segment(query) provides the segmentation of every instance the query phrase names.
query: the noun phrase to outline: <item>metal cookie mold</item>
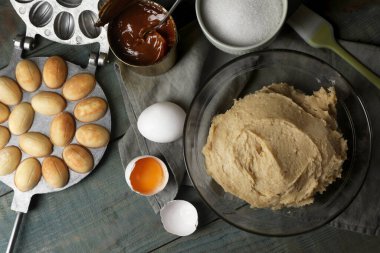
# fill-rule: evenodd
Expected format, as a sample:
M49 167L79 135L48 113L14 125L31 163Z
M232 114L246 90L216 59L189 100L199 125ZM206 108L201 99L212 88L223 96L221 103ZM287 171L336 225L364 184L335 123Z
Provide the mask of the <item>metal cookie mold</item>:
M62 188L51 188L42 177L39 182L34 188L26 192L20 192L15 185L14 180L14 173L9 174L4 176L0 176L0 181L12 188L15 192L12 204L12 210L25 213L28 211L31 199L34 195L60 191L70 187L78 183L93 171L83 174L70 170L69 182ZM15 43L15 48L12 57L8 66L0 70L0 76L6 76L15 80L15 68L18 62L22 61L22 46L23 42L20 38L16 38ZM53 117L35 113L33 123L29 131L42 133L46 136L50 136L50 125ZM89 73L94 75L96 70L96 66L90 63L85 69L70 62L65 61L68 68L68 73L67 80L73 76L80 73ZM45 82L43 82L39 89L33 92L23 92L22 101L30 103L33 96L42 91L48 91L57 93L62 95L62 88L54 89L47 87ZM102 126L111 132L111 115L109 105L104 116L93 123ZM99 148L88 148L92 155L94 160L94 169L104 155L107 146ZM97 81L95 87L85 98L95 97L99 97L106 101L108 99ZM37 65L41 72L48 57L35 57L29 59ZM73 114L74 109L79 101L67 101L65 111ZM63 147L54 146L53 151L50 155L62 158ZM7 146L19 146L19 137L12 134ZM75 119L76 129L86 124ZM32 157L24 152L22 154L22 160ZM9 121L0 124L0 125L9 128ZM77 144L76 137L70 143ZM37 158L42 163L44 158ZM12 111L14 106L9 107Z
M29 13L29 19L32 24L37 27L43 27L45 26L51 21L53 13L53 9L51 5L47 2L45 1L41 1L34 4L33 5Z
M75 28L75 24L73 16L70 13L66 12L60 12L56 17L54 23L54 29L55 33L59 38L63 40L67 40L71 38L73 36Z
M35 0L15 0L18 2L22 3L26 3L34 1Z
M95 25L97 18L96 14L93 12L89 10L86 10L81 13L79 17L79 25L82 32L86 37L90 38L94 38L98 37L101 32L101 30L100 28L95 26Z
M82 0L57 0L58 3L65 7L70 8L74 8L79 6L82 2Z
M98 17L98 9L99 1L89 0L9 0L18 14L25 23L27 28L25 36L33 39L38 34L48 39L62 44L79 45L95 43L100 43L100 50L99 54L103 57L108 54L109 48L107 37L107 27L95 27L94 25Z

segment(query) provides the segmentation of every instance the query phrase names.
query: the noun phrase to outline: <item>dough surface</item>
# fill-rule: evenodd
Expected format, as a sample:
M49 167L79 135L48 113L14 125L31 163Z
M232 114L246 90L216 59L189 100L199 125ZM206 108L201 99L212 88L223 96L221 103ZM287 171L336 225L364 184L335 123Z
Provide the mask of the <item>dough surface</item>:
M232 107L226 113L215 116L209 131L207 142L203 149L207 172L226 191L246 201L253 207L278 209L284 207L297 207L312 203L315 194L324 192L327 186L341 176L342 166L347 156L347 142L339 131L336 120L336 108L337 98L333 87L326 89L322 88L309 96L284 83L279 83L267 86L256 92L236 101Z

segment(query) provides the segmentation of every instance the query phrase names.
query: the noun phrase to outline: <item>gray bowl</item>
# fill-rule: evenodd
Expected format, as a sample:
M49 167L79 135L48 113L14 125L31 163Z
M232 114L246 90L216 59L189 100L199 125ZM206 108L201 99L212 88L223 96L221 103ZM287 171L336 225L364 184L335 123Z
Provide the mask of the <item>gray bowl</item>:
M282 5L283 7L282 12L282 16L277 28L265 39L257 43L251 45L245 46L239 46L233 45L221 40L211 33L204 19L203 9L202 7L205 0L196 0L196 15L201 28L203 32L207 38L214 46L223 51L227 53L238 55L246 54L247 53L260 50L264 48L270 44L274 39L284 24L288 9L288 0L282 0ZM251 28L254 29L254 27Z

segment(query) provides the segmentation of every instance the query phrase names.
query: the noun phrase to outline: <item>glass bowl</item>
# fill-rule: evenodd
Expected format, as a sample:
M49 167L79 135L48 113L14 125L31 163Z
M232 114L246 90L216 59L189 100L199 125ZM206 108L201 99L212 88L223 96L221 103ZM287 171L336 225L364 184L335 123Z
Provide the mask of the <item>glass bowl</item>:
M283 50L272 50L248 54L240 57L228 63L215 72L199 92L194 99L188 113L184 133L184 153L187 170L194 186L205 201L219 216L232 225L249 232L265 235L280 236L299 234L315 229L327 223L339 215L351 202L359 191L366 176L371 154L371 144L372 134L367 113L362 102L345 79L334 69L326 63L309 55L293 51ZM321 87L335 86L338 98L337 111L337 118L339 126L344 136L348 141L348 159L344 162L342 177L329 186L323 194L317 194L313 204L297 208L285 208L278 210L252 208L245 202L227 193L206 173L204 157L202 153L202 149L206 142L212 118L218 114L223 113L233 105L234 99L240 98L274 82L286 82L309 94Z

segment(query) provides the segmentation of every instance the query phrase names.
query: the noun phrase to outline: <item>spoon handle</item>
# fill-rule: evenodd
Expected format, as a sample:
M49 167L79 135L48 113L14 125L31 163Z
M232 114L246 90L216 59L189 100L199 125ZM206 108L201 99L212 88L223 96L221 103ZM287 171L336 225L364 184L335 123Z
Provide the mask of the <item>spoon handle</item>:
M162 25L171 15L176 8L182 0L176 0L175 2L166 14L166 16L161 20L157 26L158 27Z
M333 51L337 54L354 68L379 89L380 89L380 78L375 73L370 70L363 64L344 49L337 43L334 44L329 47Z

